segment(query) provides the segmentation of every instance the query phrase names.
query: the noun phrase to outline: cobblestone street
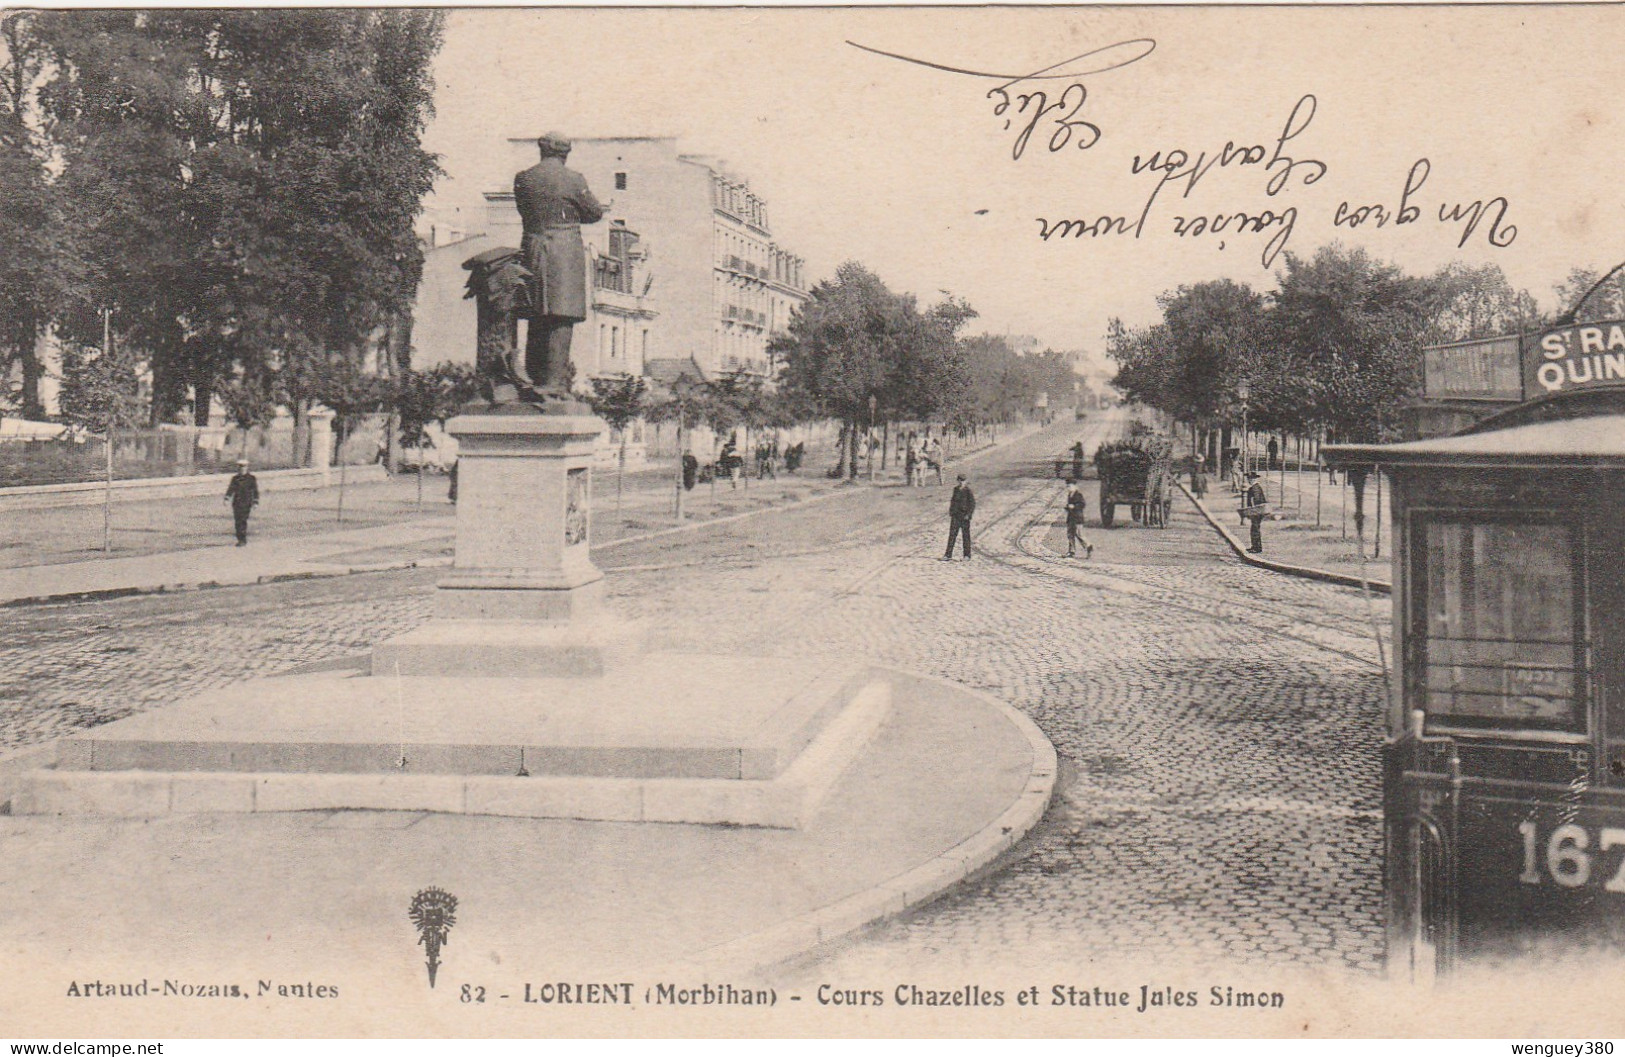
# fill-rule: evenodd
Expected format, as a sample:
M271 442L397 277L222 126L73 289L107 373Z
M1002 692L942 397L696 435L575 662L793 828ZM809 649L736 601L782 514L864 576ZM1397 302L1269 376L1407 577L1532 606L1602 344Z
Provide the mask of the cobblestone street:
M1055 744L1063 767L1046 820L994 870L936 902L779 970L799 980L905 967L1082 964L1108 956L1166 957L1374 973L1382 957L1379 750L1385 687L1372 622L1386 630L1389 600L1338 586L1291 579L1240 564L1184 499L1167 530L1090 525L1094 560L1067 560L1058 523L1060 491L1047 462L1080 435L1091 450L1108 422L1056 425L963 465L978 493L976 558L941 562L947 489L860 485L825 501L604 552L611 605L647 627L652 644L729 652L863 656L987 690L1029 714ZM205 688L349 656L427 619L435 571L412 571L114 601L10 609L0 660L0 742L13 749L160 705Z

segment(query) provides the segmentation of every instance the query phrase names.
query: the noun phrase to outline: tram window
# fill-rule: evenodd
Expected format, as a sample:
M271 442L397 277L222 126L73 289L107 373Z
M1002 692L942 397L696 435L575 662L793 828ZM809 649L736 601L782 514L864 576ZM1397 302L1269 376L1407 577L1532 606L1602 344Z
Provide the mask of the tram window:
M1419 675L1430 726L1584 732L1587 726L1582 697L1581 646L1577 632L1575 542L1573 531L1564 525L1441 520L1425 522L1421 536L1425 581L1421 600L1426 607L1425 634Z

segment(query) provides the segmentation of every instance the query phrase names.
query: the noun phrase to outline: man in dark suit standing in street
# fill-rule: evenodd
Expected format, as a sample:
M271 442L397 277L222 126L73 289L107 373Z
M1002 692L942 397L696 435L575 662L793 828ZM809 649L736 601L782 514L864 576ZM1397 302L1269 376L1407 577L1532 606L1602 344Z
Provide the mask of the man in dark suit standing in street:
M975 498L964 474L959 474L952 493L949 506L950 526L950 534L945 554L941 560L946 561L952 560L952 553L956 539L962 536L963 558L968 561L971 556L971 521L975 508Z
M1248 486L1245 496L1244 510L1250 511L1244 515L1250 522L1250 543L1247 553L1259 554L1263 553L1261 523L1267 515L1267 498L1265 490L1256 472L1251 472L1246 475Z
M591 194L584 177L564 164L572 145L562 134L550 132L538 139L541 160L536 166L518 173L514 179L514 197L523 225L522 252L525 266L534 276L524 362L510 363L510 371L517 383L532 390L567 396L570 388L570 345L574 325L586 319L587 283L585 254L579 226L600 221L606 208Z
M237 546L245 546L247 541L249 515L259 499L259 492L256 478L249 472L247 460L239 460L236 474L231 478L223 500L231 505L234 517Z
M1077 548L1080 544L1084 549L1086 558L1092 558L1093 544L1081 535L1081 528L1084 522L1086 501L1078 486L1076 479L1068 481L1068 489L1065 500L1065 516L1068 557L1075 557Z

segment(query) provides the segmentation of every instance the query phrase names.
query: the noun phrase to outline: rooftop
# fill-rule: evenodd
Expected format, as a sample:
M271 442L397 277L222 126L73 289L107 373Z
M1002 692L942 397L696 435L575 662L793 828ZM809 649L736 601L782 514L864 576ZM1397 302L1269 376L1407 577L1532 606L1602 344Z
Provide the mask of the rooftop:
M1515 424L1456 435L1387 445L1373 444L1327 445L1325 455L1336 465L1380 464L1386 466L1425 465L1447 465L1463 467L1490 467L1555 468L1560 467L1625 468L1625 413L1611 413Z

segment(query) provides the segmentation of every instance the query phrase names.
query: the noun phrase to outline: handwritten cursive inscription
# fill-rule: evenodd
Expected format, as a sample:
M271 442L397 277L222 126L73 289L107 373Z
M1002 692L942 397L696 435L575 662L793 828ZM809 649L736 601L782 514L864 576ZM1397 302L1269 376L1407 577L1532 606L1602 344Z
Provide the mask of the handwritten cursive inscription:
M1157 190L1163 185L1181 180L1186 181L1183 196L1188 197L1199 181L1216 166L1225 167L1264 164L1265 171L1272 174L1265 186L1265 193L1273 197L1282 191L1296 170L1303 169L1300 178L1304 186L1313 185L1327 173L1327 164L1315 159L1297 160L1285 153L1286 144L1307 131L1318 107L1315 95L1305 93L1293 107L1265 162L1265 147L1260 144L1238 147L1232 139L1210 156L1205 150L1192 158L1187 150L1177 148L1153 153L1146 161L1136 154L1130 169L1135 175L1148 170L1163 173Z
M1156 42L1146 37L1094 49L1026 74L1008 74L957 67L890 52L849 41L848 45L869 53L948 73L1003 82L987 91L984 98L993 101L992 116L1002 122L1002 130L1017 132L1011 150L1012 161L1020 161L1034 132L1042 126L1049 132L1045 145L1050 153L1057 153L1069 147L1087 151L1103 137L1101 128L1080 115L1089 95L1083 77L1125 67L1143 59L1155 50ZM1069 80L1058 94L1041 87L1014 93L1010 90L1023 82Z
M994 117L1002 117L1014 104L1016 115L1028 115L1012 146L1012 160L1019 160L1025 151L1029 138L1040 122L1061 110L1067 113L1053 118L1055 127L1049 137L1047 147L1052 154L1075 142L1078 149L1087 149L1099 141L1102 132L1098 126L1077 116L1087 98L1087 89L1081 84L1074 83L1067 86L1057 101L1050 103L1044 91L1017 94L1013 101L1004 87L989 89L988 98L999 98L993 109ZM1004 129L1009 130L1013 119L1005 118Z
M1135 153L1127 168L1131 176L1154 179L1136 215L1109 209L1060 217L1035 216L1041 241L1104 239L1141 240L1150 228L1154 211L1168 187L1178 188L1178 201L1189 201L1213 171L1257 172L1264 178L1256 188L1270 204L1262 209L1256 204L1191 205L1172 217L1168 230L1174 238L1212 240L1221 251L1237 236L1263 236L1259 262L1268 269L1285 250L1301 218L1299 205L1278 203L1289 192L1317 184L1331 172L1328 162L1309 153L1308 136L1321 102L1314 93L1301 94L1272 140L1228 139L1222 147L1194 150L1182 145ZM1083 114L1091 94L1081 79L1137 63L1157 50L1154 39L1138 38L1090 50L1029 73L1014 74L949 65L847 41L850 46L875 55L951 74L1001 82L984 93L1002 130L1012 133L1010 160L1020 162L1034 143L1041 143L1048 154L1095 148L1104 138L1102 128ZM1512 205L1504 195L1440 202L1435 215L1425 214L1418 198L1433 169L1430 160L1420 157L1407 174L1396 204L1340 202L1329 218L1332 228L1397 228L1435 219L1439 225L1454 225L1458 249L1481 230L1488 245L1503 249L1516 239L1518 228L1507 220Z
M993 73L945 65L874 48L848 40L846 44L859 50L941 71L974 77L1005 81L1005 88L1024 80L1074 79L1127 66L1148 56L1156 47L1156 42L1148 38L1141 38L1097 48L1030 73L1022 74Z
M1314 95L1306 94L1296 102L1270 150L1258 143L1239 146L1231 139L1221 149L1196 153L1180 148L1156 151L1147 158L1135 154L1129 170L1136 175L1147 172L1160 175L1143 205L1134 233L1139 237L1162 190L1170 184L1183 182L1182 198L1189 198L1199 183L1216 166L1223 168L1263 165L1263 171L1270 174L1263 188L1265 195L1275 197L1286 189L1295 172L1303 186L1313 185L1328 173L1327 163L1313 158L1299 159L1286 152L1288 143L1306 133L1318 106ZM1175 234L1181 237L1200 235L1205 231L1224 232L1232 220L1236 231L1258 232L1270 228L1278 228L1265 246L1260 261L1269 268L1290 237L1298 215L1295 206L1277 210L1266 209L1253 214L1228 210L1205 217L1176 217Z

